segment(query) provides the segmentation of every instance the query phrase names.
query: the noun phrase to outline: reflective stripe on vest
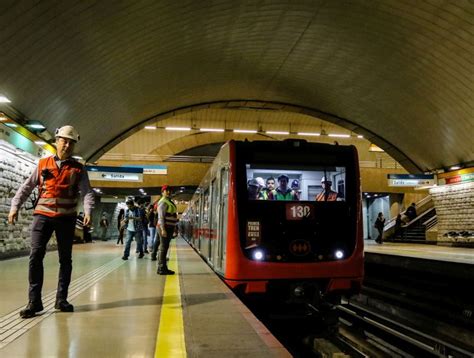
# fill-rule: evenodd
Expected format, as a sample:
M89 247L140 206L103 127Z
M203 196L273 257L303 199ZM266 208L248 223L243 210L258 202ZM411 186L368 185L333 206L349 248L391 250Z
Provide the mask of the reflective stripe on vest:
M326 192L324 191L323 191L316 196L315 200L318 201L337 201L337 193L333 191L330 191L326 196Z
M74 160L68 160L63 162L60 169L57 165L54 156L40 159L38 166L38 171L40 187L40 197L34 211L34 214L40 214L51 217L68 216L76 215L76 208L78 201L79 188L78 190L79 179L84 166Z

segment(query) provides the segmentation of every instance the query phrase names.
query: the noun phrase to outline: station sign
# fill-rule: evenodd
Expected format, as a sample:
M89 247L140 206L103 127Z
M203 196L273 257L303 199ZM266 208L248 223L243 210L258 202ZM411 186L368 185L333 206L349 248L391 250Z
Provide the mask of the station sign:
M143 170L143 174L154 175L167 175L167 166L163 165L127 165L127 167L138 168L144 169Z
M456 184L461 183L470 182L474 181L474 168L466 168L464 169L458 170L446 173L438 174L438 184L441 185Z
M95 166L86 166L90 180L103 181L112 181L135 182L143 182L143 168L123 167Z
M435 179L433 174L387 174L388 184L389 187L409 187L426 186L435 185Z

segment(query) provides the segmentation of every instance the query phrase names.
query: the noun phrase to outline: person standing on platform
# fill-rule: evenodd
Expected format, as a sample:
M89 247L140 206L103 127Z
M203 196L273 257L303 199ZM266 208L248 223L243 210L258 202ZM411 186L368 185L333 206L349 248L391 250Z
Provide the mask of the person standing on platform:
M160 275L171 275L175 273L174 271L168 269L167 264L167 254L171 239L173 238L178 220L177 215L177 207L170 198L171 192L168 185L164 185L161 190L162 195L158 203L158 222L157 226L160 239L158 261L158 268L157 273Z
M117 220L117 227L119 235L118 236L117 243L115 244L119 245L119 244L123 245L123 237L125 229L125 227L124 222L122 222L124 219L125 214L125 210L122 208L121 208L118 215Z
M127 232L127 239L123 255L122 260L128 260L130 253L131 243L135 236L136 242L136 247L139 254L138 258L140 259L144 256L142 239L143 233L143 219L139 208L135 204L133 200L129 200L126 202L127 208L124 219L125 221L125 225Z
M374 226L378 231L378 236L375 241L379 244L382 244L383 238L383 231L385 224L385 219L382 212L379 212L379 213L375 222Z
M148 214L147 212L148 222L148 226L149 240L148 245L152 251L154 246L154 242L156 233L156 216L155 209L153 204L150 204L148 208Z
M72 248L77 214L76 209L79 197L83 196L84 216L83 223L85 228L91 223L91 211L94 205L94 195L91 189L87 172L82 164L72 158L75 144L79 141L80 136L72 126L67 125L55 130L57 154L41 159L30 177L21 186L12 200L10 212L8 218L9 224L14 224L18 217L19 209L37 185L39 189L38 201L35 206L32 226L31 249L29 260L29 302L25 309L20 311L20 318L31 318L38 312L43 311L42 298L42 289L44 272L43 261L46 252L47 244L54 231L56 234L60 265L55 308L63 312L74 312L74 307L67 300L72 268Z
M101 236L101 240L103 241L107 241L107 232L109 225L109 223L105 211L102 215L100 222Z

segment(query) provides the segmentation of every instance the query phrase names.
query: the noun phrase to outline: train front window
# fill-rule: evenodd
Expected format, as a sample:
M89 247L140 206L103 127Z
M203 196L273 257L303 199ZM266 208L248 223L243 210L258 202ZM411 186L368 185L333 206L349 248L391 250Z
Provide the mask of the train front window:
M246 164L247 188L248 200L255 200L282 201L315 201L328 202L345 201L346 195L346 168L337 166L331 167L324 167L302 168L285 166L279 168L274 166L270 167L262 165Z

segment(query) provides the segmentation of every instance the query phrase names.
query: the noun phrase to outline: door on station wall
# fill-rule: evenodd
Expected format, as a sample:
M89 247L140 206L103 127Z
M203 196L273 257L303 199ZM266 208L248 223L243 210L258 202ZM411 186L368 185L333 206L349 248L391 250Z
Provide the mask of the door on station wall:
M367 199L367 209L366 224L368 234L373 241L378 236L378 232L374 225L379 212L383 212L382 213L386 220L386 225L390 219L390 201L388 195L374 197Z
M216 235L218 247L216 251L217 255L215 262L215 267L216 271L220 272L224 272L225 263L227 232L228 193L228 168L222 168L220 175L220 188L218 198L218 204L219 208L217 214L219 219L218 222L217 235Z

